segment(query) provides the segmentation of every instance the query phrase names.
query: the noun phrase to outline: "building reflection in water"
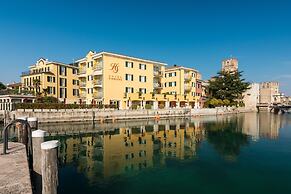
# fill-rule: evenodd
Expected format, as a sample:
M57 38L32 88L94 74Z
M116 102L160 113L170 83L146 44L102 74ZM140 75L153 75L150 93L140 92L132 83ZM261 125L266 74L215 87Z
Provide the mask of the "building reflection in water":
M135 172L146 168L150 168L156 165L164 165L166 158L190 159L195 156L197 147L203 138L203 133L198 121L193 123L180 123L177 120L175 125L168 122L162 122L152 125L129 127L131 128L123 127L117 128L113 130L95 133L87 133L76 135L57 136L61 140L60 153L61 165L72 164L77 165L78 171L85 173L89 180L93 182L104 178L122 174L126 172Z

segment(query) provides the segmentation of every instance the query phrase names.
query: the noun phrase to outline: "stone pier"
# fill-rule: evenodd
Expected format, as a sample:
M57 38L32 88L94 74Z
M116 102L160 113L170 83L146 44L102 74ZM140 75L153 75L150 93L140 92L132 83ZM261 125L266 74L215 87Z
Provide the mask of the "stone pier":
M8 146L9 148L6 155L2 155L3 145L4 144L0 144L0 154L1 152L0 159L0 194L32 194L32 189L30 176L28 163L27 158L25 145L18 143L9 142Z

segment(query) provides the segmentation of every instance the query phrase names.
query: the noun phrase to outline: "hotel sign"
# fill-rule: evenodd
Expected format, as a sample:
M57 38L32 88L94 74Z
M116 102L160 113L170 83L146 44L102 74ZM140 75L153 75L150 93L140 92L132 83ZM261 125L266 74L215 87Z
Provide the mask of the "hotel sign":
M115 75L118 73L119 69L119 64L117 63L111 63L111 65L109 66L111 66L110 70L115 74L113 75L109 75L109 80L113 80L122 81L122 77L119 75Z

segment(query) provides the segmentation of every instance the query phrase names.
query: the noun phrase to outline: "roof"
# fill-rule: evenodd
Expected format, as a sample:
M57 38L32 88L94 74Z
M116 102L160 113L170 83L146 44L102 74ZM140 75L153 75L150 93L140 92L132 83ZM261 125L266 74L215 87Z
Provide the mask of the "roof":
M135 60L143 62L156 64L161 65L162 65L166 66L167 64L162 62L156 61L145 59L135 57L119 54L108 52L103 51L98 53L94 52L92 53L94 53L92 58L95 58L102 57L102 55L108 55L117 57L121 58L125 58L131 60ZM83 58L82 58L76 61L77 62L82 62L86 60L86 57L85 57ZM91 50L90 52L92 52Z
M30 66L29 67L29 68L33 68L37 66L35 65L39 62L38 61L43 60L47 63L45 64L55 64L64 66L72 68L78 68L74 63L66 64L61 62L55 61L49 61L49 60L42 57L36 62L37 63Z
M175 70L182 69L192 71L198 72L199 74L199 71L193 68L190 68L182 66L175 65L173 66L167 67L165 70L165 71L170 70Z

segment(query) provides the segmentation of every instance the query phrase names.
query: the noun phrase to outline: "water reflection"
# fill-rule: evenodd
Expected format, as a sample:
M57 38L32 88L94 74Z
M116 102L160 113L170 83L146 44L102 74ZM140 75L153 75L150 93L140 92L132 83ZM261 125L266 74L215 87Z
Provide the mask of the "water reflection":
M61 142L60 153L60 157L62 165L73 163L77 166L79 172L85 172L90 181L96 181L101 178L104 178L125 173L139 171L145 168L150 168L157 165L164 165L166 158L176 158L180 159L191 158L195 156L197 147L201 141L204 135L198 122L193 123L183 122L180 124L162 124L161 123L152 125L140 126L130 127L132 128L121 127L114 130L95 133L87 133L68 136L58 136ZM170 123L169 121L165 121L163 122Z
M165 165L166 161L174 159L187 161L188 160L195 160L200 145L204 141L211 145L216 152L224 158L228 160L235 160L240 153L242 147L249 145L252 140L257 141L261 138L276 139L279 135L279 128L286 124L290 125L290 121L287 117L265 113L258 114L254 113L236 115L207 117L177 120L143 121L111 123L99 124L95 125L89 124L80 124L68 125L69 124L46 125L40 126L51 133L50 139L59 139L61 143L60 150L60 160L62 166L70 165L74 165L80 173L84 173L88 179L90 183L104 181L104 179L123 174L129 175L137 173L142 170L148 168L156 168Z

